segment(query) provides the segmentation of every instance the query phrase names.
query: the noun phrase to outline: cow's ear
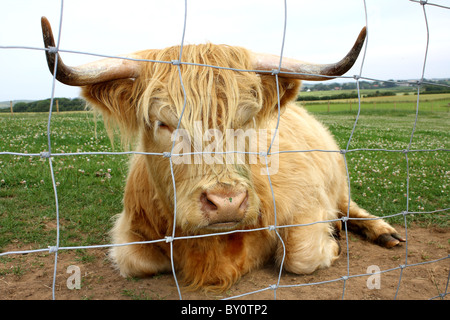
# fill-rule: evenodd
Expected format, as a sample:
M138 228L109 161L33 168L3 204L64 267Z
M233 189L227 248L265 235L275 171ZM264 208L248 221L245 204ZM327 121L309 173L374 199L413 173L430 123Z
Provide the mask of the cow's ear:
M121 79L119 80L110 81L84 86L82 88L81 95L87 100L88 106L101 113L104 119L108 131L111 135L114 127L118 126L121 132L121 136L128 140L135 135L139 129L139 125L136 113L136 98L134 97L135 89L135 79Z
M277 88L277 82L275 77L271 75L262 75L261 80L263 88L263 106L262 115L269 118L272 117L278 113L278 101L280 101L280 110L283 111L288 103L294 101L297 97L301 84L300 80L278 77L278 91ZM279 99L277 98L279 93Z
M296 100L301 86L301 81L299 80L284 78L279 78L279 86L281 87L280 94L281 106L284 107L287 103L292 102Z
M140 76L136 78L129 78L97 83L81 87L81 94L87 101L89 106L96 111L98 111L102 114L109 134L112 134L114 127L118 127L121 132L122 142L127 143L139 136L138 132L143 124L143 119L139 116L138 107L142 93L145 89L151 76L152 64L155 64L150 61L140 61ZM158 50L147 50L133 53L134 58L154 60Z

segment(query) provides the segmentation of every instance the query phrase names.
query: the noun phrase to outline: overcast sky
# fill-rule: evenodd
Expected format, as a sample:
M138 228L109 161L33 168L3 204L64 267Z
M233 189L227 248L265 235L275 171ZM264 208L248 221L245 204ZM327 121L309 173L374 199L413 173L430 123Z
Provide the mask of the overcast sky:
M184 0L64 0L63 19L60 49L70 50L109 55L121 54L149 48L163 48L181 43L185 9ZM208 42L244 46L253 51L279 54L281 50L284 21L284 0L188 0L185 45ZM420 4L406 0L366 0L369 35L362 76L379 79L417 79L421 77L427 38L426 27L423 9ZM287 0L287 28L284 51L285 56L311 62L324 63L334 62L341 59L352 46L360 30L366 23L364 0ZM45 99L51 96L52 78L47 68L44 52L39 50L0 49L0 101L23 99ZM0 46L18 46L43 47L40 23L41 16L47 16L51 23L56 38L59 30L61 0L0 0ZM445 78L450 76L450 10L429 5L425 6L430 32L429 50L425 73L425 78ZM62 53L63 60L69 65L77 65L98 59L92 56ZM55 97L77 97L80 89L57 84ZM351 76L360 73L362 58L347 74ZM450 0L429 0L433 3L450 6Z

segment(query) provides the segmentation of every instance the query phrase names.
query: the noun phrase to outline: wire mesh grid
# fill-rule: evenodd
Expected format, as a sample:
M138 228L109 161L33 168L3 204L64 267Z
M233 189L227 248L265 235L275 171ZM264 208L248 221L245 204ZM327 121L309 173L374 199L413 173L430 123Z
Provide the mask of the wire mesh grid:
M109 248L113 246L122 246L147 243L168 242L170 246L172 271L179 297L182 300L182 294L178 283L176 269L173 258L173 242L195 237L206 237L214 235L223 235L240 232L252 232L267 229L275 233L284 247L284 242L278 231L281 228L305 226L311 224L291 225L277 225L275 200L274 199L275 219L274 224L266 228L247 230L238 230L198 236L186 236L180 237L175 235L175 223L171 236L156 240L130 243L81 246L60 246L60 224L58 194L54 170L54 159L58 157L93 155L107 155L142 154L169 158L174 192L174 207L173 218L175 222L177 213L176 206L176 183L174 174L172 157L180 155L173 152L176 139L173 144L171 153L150 153L130 151L124 152L90 152L58 153L52 152L52 138L51 131L53 106L55 99L55 88L56 78L53 77L52 89L47 128L48 151L37 153L24 153L1 151L0 155L12 155L43 158L48 160L53 187L56 211L56 238L55 243L47 248L32 250L26 250L12 251L0 253L0 257L8 255L44 252L55 254L52 289L52 298L56 298L55 284L58 261L58 252L62 250L90 249L95 248ZM396 268L379 271L379 274L396 270L400 270L395 299L399 289L404 269L422 264L433 263L450 258L450 256L435 260L412 264L408 262L408 228L407 219L408 215L428 213L447 213L450 208L445 208L427 212L416 212L410 211L409 202L409 185L410 181L409 166L409 154L416 152L448 152L448 149L425 149L417 150L411 148L419 115L420 97L420 87L428 82L424 78L427 60L429 40L429 30L426 6L433 6L443 9L450 9L449 7L425 1L408 0L422 6L427 38L421 76L416 82L417 90L417 97L415 119L407 148L402 150L380 149L350 149L350 144L358 124L361 108L361 96L360 81L364 80L388 82L390 80L369 78L363 75L367 44L364 49L359 74L351 76L340 76L355 81L357 87L358 101L358 111L345 149L330 151L341 153L344 159L349 191L351 193L350 181L347 158L348 153L358 151L373 151L396 152L404 155L406 166L406 207L404 211L385 217L403 216L406 240L405 249L405 260ZM283 266L282 260L276 282L262 289L227 298L232 299L243 297L262 291L272 291L276 299L277 291L282 288L293 287L312 286L325 283L343 281L342 299L346 291L346 282L351 278L372 275L367 273L354 275L350 273L350 262L347 228L345 228L347 253L347 273L332 280L302 284L284 285L280 284ZM182 56L188 12L188 1L184 0L184 19L180 51L180 60L172 61L138 60L150 63L169 63L178 69L185 99L182 113L175 134L178 132L186 105L186 94L181 73L181 65L198 65L211 68L219 68L245 72L251 72L255 70L240 70L209 65L204 65L181 61ZM51 50L55 53L61 52L91 55L101 57L109 57L125 59L122 57L103 55L84 52L59 49L64 8L64 0L61 0L60 19L60 27L55 48L41 48L22 46L0 46L0 49L45 50ZM279 68L270 72L276 79L278 88L278 76L282 63L287 21L288 6L286 1L280 5L284 5L284 28L280 55ZM268 165L268 156L275 153L296 152L331 152L327 150L319 150L271 151L273 140L267 152L260 155L266 159L266 165L272 196L274 196ZM331 222L340 220L346 225L351 218L348 211L347 216L341 219L313 222L318 223ZM367 14L366 0L363 0L365 12L366 26L368 33L368 40L370 40L370 29ZM449 274L446 287L443 292L430 299L443 298L448 294ZM277 91L278 105L280 107L280 95ZM280 117L280 110L278 110L278 121ZM58 66L55 62L55 71ZM283 260L286 253L284 251ZM124 58L132 60L136 59Z

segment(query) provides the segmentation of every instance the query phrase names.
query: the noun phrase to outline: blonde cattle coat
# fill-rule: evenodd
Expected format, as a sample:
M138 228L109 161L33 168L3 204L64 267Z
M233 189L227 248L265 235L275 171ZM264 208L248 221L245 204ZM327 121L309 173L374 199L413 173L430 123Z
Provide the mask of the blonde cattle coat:
M274 76L197 66L154 63L143 63L139 78L119 80L84 86L81 92L94 108L102 112L106 121L119 124L125 143L136 141L136 151L153 152L170 152L173 142L171 138L177 126L185 100L179 77L180 69L186 95L186 106L179 126L193 137L196 123L201 123L203 131L213 128L223 132L227 129L247 129L276 128L279 109L281 113L278 150L340 150L329 131L305 110L294 103L301 81L279 78L280 108L278 108L276 80ZM267 168L263 161L252 164L173 164L176 187L176 236L207 234L217 230L208 228L208 220L202 213L199 199L205 190L220 192L239 190L248 194L245 218L233 228L238 230L268 227L275 224L275 201L277 226L312 223L346 217L349 200L347 180L342 154L335 152L310 151L279 154L278 172L270 176L274 194L273 200L268 176L260 173ZM274 230L266 230L236 233L173 241L174 266L186 285L195 288L226 290L244 274L271 260L280 265L283 254L283 246ZM169 157L150 155L134 155L131 160L124 196L124 210L118 215L111 233L114 244L161 239L172 235L174 211L174 195ZM342 223L321 222L306 226L277 229L285 244L286 254L283 266L285 270L300 274L330 266L340 253L337 235ZM152 244L137 244L111 248L111 257L123 276L145 276L171 271L170 244L163 242ZM248 50L240 48L208 44L183 47L183 61L242 69L252 69ZM350 221L347 226L363 233L368 239L389 247L399 242L382 241L386 234L393 235L397 232L383 220ZM179 59L179 47L138 52L137 56L147 59L170 61ZM373 217L350 200L349 218ZM267 147L272 139L269 134Z

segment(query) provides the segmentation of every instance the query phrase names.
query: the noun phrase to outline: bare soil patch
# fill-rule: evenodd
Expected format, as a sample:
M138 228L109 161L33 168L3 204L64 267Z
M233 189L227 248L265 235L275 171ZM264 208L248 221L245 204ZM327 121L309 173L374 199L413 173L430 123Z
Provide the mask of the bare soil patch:
M450 268L450 258L449 229L434 227L425 228L416 226L408 229L408 243L395 248L386 249L367 242L354 235L349 233L349 259L347 267L347 252L345 234L341 240L342 251L341 256L330 268L317 271L310 275L299 275L282 272L280 284L290 286L271 290L262 290L277 283L279 269L269 265L246 275L228 291L220 294L209 294L201 292L190 292L180 287L183 300L192 299L202 300L209 299L223 299L259 290L263 291L244 296L238 299L275 299L288 300L388 300L396 298L400 300L421 300L433 298L445 292L449 280ZM108 260L108 249L88 249L80 259L80 254L72 250L59 251L55 285L55 299L60 300L102 299L107 300L116 299L121 300L140 299L163 300L174 300L179 299L177 288L172 274L166 274L144 279L126 279L121 277ZM23 255L9 255L4 257L0 263L0 299L7 300L52 299L54 253L32 253ZM66 282L72 274L66 271L70 265L79 266L81 273L81 288L69 290ZM393 269L380 274L379 288L368 289L368 284L375 284L369 275L352 277L356 275L368 273L368 266L377 265L381 271ZM403 269L394 269L405 264L407 248L407 265L416 264ZM405 230L400 226L395 226L404 236ZM421 264L442 258L447 258L436 262ZM443 299L450 299L448 294ZM321 283L316 285L310 283Z

